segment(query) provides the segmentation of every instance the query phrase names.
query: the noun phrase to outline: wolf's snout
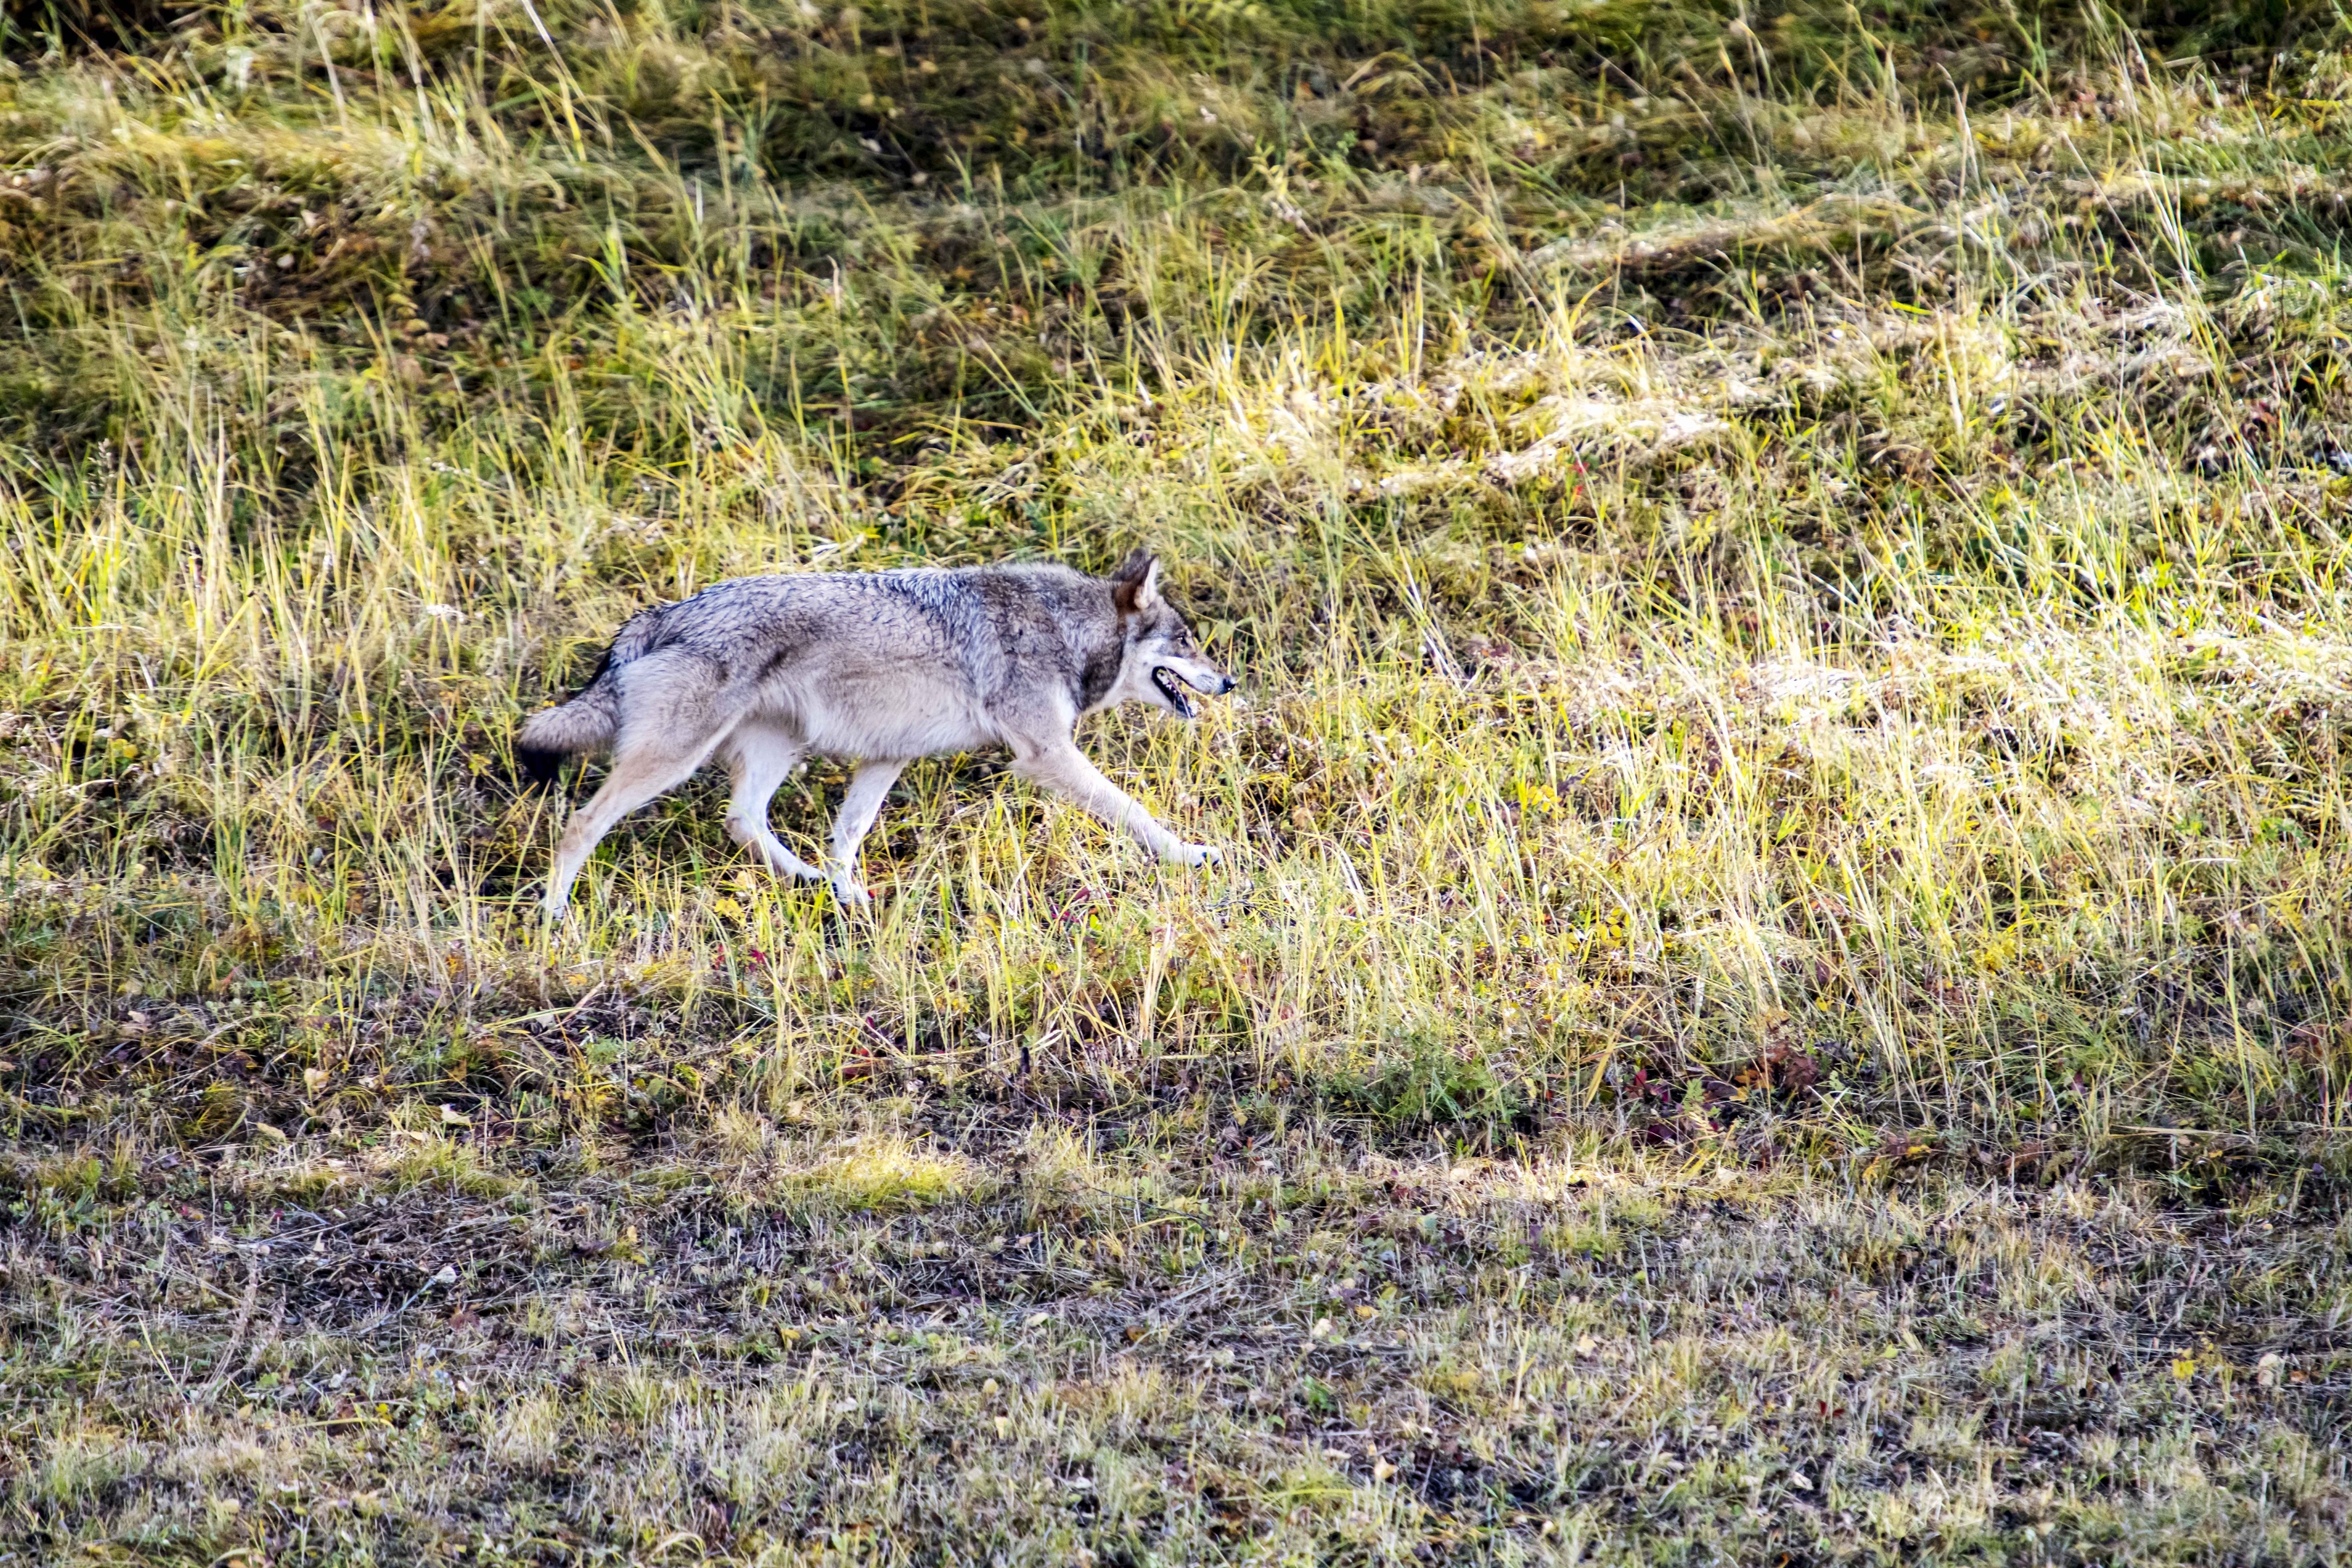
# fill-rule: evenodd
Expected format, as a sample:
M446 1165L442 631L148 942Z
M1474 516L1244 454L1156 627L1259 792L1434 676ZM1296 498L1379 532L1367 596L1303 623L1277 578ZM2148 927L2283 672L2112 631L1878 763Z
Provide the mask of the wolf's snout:
M1229 674L1213 670L1204 674L1191 670L1175 670L1176 677L1186 686L1202 694L1211 696L1223 696L1238 689L1239 682Z

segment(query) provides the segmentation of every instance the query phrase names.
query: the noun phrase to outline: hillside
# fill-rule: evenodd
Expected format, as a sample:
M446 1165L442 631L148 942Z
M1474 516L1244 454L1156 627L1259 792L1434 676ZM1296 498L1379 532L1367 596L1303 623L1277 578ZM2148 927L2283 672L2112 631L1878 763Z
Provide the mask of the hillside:
M2323 6L1249 0L168 3L12 6L0 94L0 1563L2334 1563L2352 1512L2352 35ZM979 755L909 769L865 849L870 915L756 875L720 828L724 783L698 779L612 835L555 930L532 905L561 816L595 775L528 786L510 734L583 679L628 613L740 574L1047 557L1100 572L1141 542L1244 691L1182 726L1132 710L1088 721L1086 750L1223 866L1171 872ZM813 856L846 771L822 764L777 799L777 832Z

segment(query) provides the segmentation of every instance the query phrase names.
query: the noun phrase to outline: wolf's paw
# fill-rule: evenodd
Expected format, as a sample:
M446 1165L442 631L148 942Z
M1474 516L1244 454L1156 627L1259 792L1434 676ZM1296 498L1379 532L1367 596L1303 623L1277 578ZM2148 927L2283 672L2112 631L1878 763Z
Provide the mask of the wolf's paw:
M870 907L872 902L869 891L862 886L845 878L831 878L828 882L837 900L846 907L854 909L866 909Z
M1223 861L1224 850L1213 846L1192 844L1178 844L1168 857L1172 862L1194 868Z

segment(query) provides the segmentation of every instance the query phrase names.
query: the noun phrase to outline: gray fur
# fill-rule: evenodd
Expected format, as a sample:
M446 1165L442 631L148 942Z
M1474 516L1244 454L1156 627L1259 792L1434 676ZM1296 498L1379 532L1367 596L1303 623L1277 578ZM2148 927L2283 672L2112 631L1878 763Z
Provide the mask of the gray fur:
M1191 719L1191 691L1222 693L1234 683L1200 654L1181 616L1159 595L1157 561L1138 551L1108 580L1052 564L773 575L733 580L634 616L616 637L601 669L574 699L528 720L516 739L519 757L543 775L567 752L610 749L614 765L601 790L572 816L559 845L544 903L551 917L562 914L579 868L611 826L716 757L729 766L736 784L726 820L730 834L780 875L827 879L845 902L866 901L855 875L856 849L900 770L917 757L1001 744L1012 752L1015 772L1075 800L1168 859L1195 866L1216 852L1181 841L1097 771L1075 745L1077 718L1132 699ZM776 839L765 817L772 792L812 753L857 763L833 832L828 870L805 864Z

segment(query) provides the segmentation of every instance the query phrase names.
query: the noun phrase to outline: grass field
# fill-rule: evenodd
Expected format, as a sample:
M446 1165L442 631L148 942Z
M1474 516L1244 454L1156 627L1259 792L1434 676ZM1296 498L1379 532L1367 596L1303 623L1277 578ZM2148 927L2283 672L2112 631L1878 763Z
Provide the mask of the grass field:
M2352 38L2326 7L1581 1L456 0L452 2L13 7L0 114L0 1563L2338 1563L2352 1528ZM608 838L557 930L531 904L568 801L518 782L512 729L581 678L627 612L742 573L1038 556L1101 570L1142 542L1244 691L1184 727L1130 712L1089 721L1089 752L1224 865L1171 872L981 755L912 768L866 847L870 914L752 873L700 780ZM779 797L778 832L811 855L845 774L820 766Z

